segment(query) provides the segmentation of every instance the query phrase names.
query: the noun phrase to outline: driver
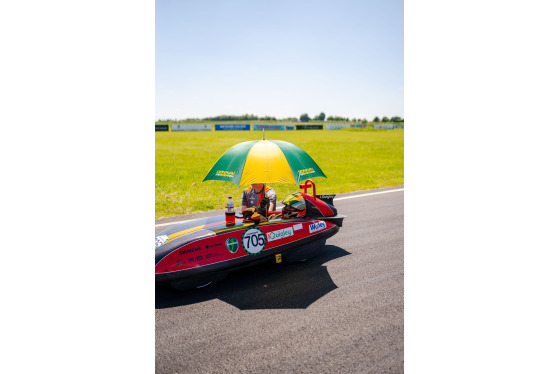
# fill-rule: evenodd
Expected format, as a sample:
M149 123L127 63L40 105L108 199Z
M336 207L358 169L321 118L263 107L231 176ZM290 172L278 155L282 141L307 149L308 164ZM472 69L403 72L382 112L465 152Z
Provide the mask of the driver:
M241 211L245 213L248 209L261 215L261 221L266 220L266 218L268 211L274 211L276 207L276 194L274 189L262 183L255 183L243 191L241 202Z
M282 210L282 219L297 218L301 218L305 217L306 213L306 205L305 200L300 192L294 192L286 197L282 202L284 204L284 208Z

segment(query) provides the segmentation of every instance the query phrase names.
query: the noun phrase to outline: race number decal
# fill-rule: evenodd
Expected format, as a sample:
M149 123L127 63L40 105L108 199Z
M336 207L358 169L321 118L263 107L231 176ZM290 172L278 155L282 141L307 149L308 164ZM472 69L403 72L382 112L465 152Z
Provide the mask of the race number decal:
M247 253L251 255L255 255L261 252L265 248L266 242L266 238L264 234L260 229L256 228L251 228L244 231L242 239L242 245L244 249Z

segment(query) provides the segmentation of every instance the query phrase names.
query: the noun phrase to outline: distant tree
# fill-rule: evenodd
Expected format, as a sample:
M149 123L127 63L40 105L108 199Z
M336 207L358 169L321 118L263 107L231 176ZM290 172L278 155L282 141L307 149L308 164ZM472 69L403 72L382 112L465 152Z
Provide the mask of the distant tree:
M396 116L394 117L392 117L390 121L393 122L400 122L403 120L400 117Z
M373 122L379 123L380 121L379 117L377 115L373 120Z
M363 124L367 124L368 120L367 122L367 119L364 118L361 122Z
M305 113L300 116L300 122L309 122L310 118L307 113Z
M348 118L343 117L339 116L330 116L326 119L329 121L344 122L350 122L350 119Z
M322 111L321 113L313 118L314 121L324 121L325 119L325 115Z
M382 118L382 122L385 123L389 122L389 118L385 116Z

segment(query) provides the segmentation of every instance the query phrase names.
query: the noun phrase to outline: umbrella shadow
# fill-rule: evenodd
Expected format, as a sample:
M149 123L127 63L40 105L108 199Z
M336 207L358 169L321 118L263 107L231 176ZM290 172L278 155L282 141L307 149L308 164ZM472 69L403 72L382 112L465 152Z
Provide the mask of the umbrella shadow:
M155 303L156 309L161 309L194 304L215 299L221 300L241 310L264 309L304 309L325 295L337 288L324 264L329 261L351 254L338 246L326 245L323 251L317 256L304 262L290 264L286 263L277 264L271 263L263 264L230 273L226 279L222 281L204 288L180 292L165 286L156 286Z

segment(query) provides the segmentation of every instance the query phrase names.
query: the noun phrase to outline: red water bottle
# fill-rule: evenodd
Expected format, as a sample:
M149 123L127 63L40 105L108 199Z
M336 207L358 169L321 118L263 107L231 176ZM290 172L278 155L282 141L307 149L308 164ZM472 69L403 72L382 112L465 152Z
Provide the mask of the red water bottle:
M235 220L234 203L232 197L228 197L226 205L227 210L226 211L226 226L235 225Z

